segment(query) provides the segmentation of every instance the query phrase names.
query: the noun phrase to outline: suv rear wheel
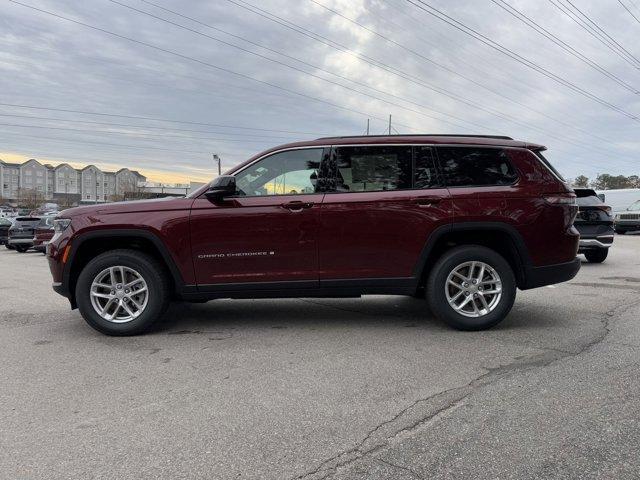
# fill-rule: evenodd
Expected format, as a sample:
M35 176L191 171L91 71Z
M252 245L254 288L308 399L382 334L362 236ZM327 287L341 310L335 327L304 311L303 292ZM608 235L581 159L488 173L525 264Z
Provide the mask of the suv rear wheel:
M169 282L162 266L153 258L139 251L122 249L110 251L97 256L84 267L79 276L76 286L76 299L79 310L86 322L95 329L103 333L116 336L135 335L149 330L156 321L160 319L168 306L170 294Z
M453 328L470 331L490 328L502 321L512 308L515 299L516 285L514 274L508 262L495 251L485 247L470 245L457 247L448 251L436 262L429 275L427 282L426 295L431 309L437 317Z

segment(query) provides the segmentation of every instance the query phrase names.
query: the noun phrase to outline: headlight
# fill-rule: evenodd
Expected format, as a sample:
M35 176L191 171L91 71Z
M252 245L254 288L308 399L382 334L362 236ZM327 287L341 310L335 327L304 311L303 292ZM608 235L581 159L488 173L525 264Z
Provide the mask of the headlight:
M616 220L620 220L620 214L616 214L614 218Z
M54 231L57 233L63 232L66 228L70 225L71 221L70 219L55 219L54 222Z

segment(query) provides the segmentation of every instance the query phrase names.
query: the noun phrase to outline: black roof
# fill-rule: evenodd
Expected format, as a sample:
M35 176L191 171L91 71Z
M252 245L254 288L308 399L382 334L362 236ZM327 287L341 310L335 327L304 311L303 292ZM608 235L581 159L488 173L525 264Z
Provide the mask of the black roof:
M341 139L357 138L378 137L450 137L473 138L485 138L505 140L513 140L513 137L498 135L485 135L463 134L392 134L390 135L363 135L341 136L320 137L316 140Z

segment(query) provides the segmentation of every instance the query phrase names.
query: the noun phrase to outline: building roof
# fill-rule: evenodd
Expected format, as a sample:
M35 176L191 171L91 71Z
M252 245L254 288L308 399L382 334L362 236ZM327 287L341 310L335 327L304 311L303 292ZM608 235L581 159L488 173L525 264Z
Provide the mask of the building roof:
M22 165L21 164L15 163L9 163L2 160L0 160L0 164L1 164L6 167L18 168Z
M38 165L43 166L38 160L32 158L26 161L19 165L21 167L25 166L30 163L33 162L37 163Z

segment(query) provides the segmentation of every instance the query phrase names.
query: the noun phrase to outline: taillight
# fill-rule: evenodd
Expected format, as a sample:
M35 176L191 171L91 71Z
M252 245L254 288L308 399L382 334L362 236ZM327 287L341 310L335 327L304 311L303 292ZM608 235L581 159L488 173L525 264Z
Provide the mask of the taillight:
M548 203L555 205L576 205L576 198L575 194L563 193L565 194L558 194L546 195L542 198Z

